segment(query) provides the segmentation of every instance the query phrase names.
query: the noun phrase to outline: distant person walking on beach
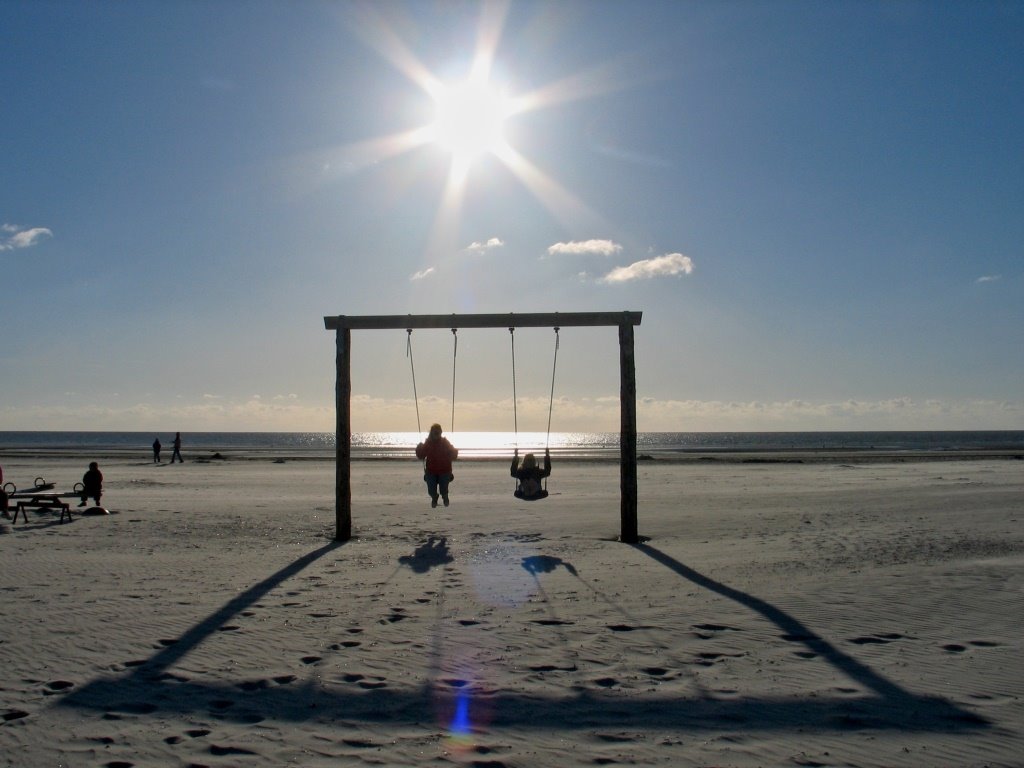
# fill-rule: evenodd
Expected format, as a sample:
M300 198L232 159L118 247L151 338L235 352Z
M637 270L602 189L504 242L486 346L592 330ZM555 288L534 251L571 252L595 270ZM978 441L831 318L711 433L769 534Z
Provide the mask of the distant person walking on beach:
M154 441L152 446L153 452L153 459L154 463L159 463L162 446L160 441L158 437Z
M86 505L88 496L94 498L96 506L100 506L102 491L103 476L99 469L97 461L89 464L89 468L82 478L83 488L81 495L80 507Z
M180 452L181 444L181 437L180 432L177 432L173 444L173 448L172 457L170 463L174 463L176 457L179 462L184 463L183 459Z
M431 426L426 440L416 446L416 457L424 461L424 478L431 501L431 507L436 509L439 495L445 507L449 506L448 486L454 478L452 471L452 461L458 457L458 451L447 439L442 436L442 426L436 423Z

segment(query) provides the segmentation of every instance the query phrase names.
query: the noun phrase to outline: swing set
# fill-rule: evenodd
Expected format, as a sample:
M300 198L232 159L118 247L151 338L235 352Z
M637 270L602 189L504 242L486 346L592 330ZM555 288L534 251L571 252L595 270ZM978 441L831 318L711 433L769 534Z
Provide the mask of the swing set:
M510 335L514 430L514 443L517 457L519 447L515 352L515 326L508 328ZM554 326L555 338L547 426L545 442L545 455L549 451L554 392L558 352L560 344L560 327ZM418 395L412 342L413 328L407 328L406 357L409 358L417 425L417 433L423 433L418 404ZM454 433L456 393L456 379L458 340L458 328L452 328L453 342L451 417L449 432ZM537 500L548 497L546 475L542 486L538 485L534 488L526 488L522 481L517 480L515 496L523 500Z
M641 322L642 312L626 312L437 315L329 316L324 318L326 329L336 331L336 541L346 541L351 538L351 331L367 329L407 329L407 349L412 377L418 432L422 432L418 403L412 345L413 329L450 328L453 336L452 400L451 432L455 422L456 370L459 328L509 328L511 342L514 431L518 450L518 421L515 366L515 329L525 327L553 327L555 334L551 387L545 448L549 446L560 329L572 326L617 326L619 333L620 361L620 434L621 542L636 543L639 539L637 528L636 393L633 328Z

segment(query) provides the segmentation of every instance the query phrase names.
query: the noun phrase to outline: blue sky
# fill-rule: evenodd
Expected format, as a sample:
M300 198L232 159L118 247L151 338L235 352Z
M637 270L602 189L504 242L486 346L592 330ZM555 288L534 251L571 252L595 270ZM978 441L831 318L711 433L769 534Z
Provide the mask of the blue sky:
M334 338L323 326L324 315L641 310L636 340L639 427L643 430L927 429L1024 428L1024 5L1014 2L517 2L511 5L450 2L0 2L0 329L0 429L333 430ZM553 430L617 429L618 354L615 328L562 330ZM363 430L416 429L405 332L353 333L354 427ZM459 332L456 429L512 429L511 364L507 330ZM509 99L499 141L471 159L420 129L433 123L439 94L471 77ZM515 339L520 430L545 428L554 333L524 328ZM449 419L453 341L450 332L417 331L412 338L423 421Z

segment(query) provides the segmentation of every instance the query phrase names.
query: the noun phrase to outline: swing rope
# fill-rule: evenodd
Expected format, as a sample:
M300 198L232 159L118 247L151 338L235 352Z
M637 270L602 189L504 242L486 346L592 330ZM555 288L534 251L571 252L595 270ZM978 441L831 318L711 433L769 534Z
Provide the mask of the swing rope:
M454 433L455 404L456 384L456 366L458 337L456 328L452 328L451 331L453 335L453 362L452 385L452 401L451 424L450 432Z
M407 331L407 356L410 361L410 365L412 376L412 380L414 395L414 399L417 422L417 432L422 433L418 403L418 397L416 381L413 354L411 336L412 338L412 330L410 327Z
M555 377L557 365L557 359L560 339L559 335L560 327L554 327L555 337L555 342L552 372L551 389L550 393L546 443L546 451L549 450L554 391L555 383Z
M515 350L514 337L515 327L509 327L511 342L512 376L513 394L514 428L514 447L518 450L518 431L517 408L516 383L515 362Z
M548 450L550 445L550 437L553 408L553 399L556 376L558 351L560 344L559 327L554 327L555 341L551 383L545 449ZM512 374L514 423L515 447L518 448L518 424L516 378L515 358L514 327L510 327Z

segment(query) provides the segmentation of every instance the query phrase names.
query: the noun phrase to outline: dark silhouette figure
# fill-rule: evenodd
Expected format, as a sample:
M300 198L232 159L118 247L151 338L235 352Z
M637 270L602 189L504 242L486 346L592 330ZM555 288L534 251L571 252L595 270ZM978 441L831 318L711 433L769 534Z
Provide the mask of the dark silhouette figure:
M162 446L159 438L156 438L152 446L153 452L153 459L154 463L159 463Z
M3 469L1 464L0 467L0 513L4 517L9 517L9 498L7 493L3 486L4 483L3 478Z
M83 488L81 495L80 507L87 505L87 498L92 497L96 501L96 506L100 506L102 493L103 476L99 469L97 461L89 464L89 468L82 478Z
M180 452L181 444L181 437L180 432L177 432L173 444L173 448L172 457L170 463L174 464L176 457L179 462L184 463L183 459Z
M524 500L535 500L548 497L548 492L542 486L542 480L551 474L551 462L549 450L545 450L544 464L543 468L538 466L534 454L527 453L520 467L519 462L518 448L516 450L512 461L510 475L518 479L518 485L513 495Z
M448 488L449 484L454 478L452 471L452 461L458 457L458 451L447 439L442 436L442 426L436 423L431 426L428 436L425 441L418 444L416 448L416 457L424 461L424 478L431 501L431 507L437 507L439 493L445 507L449 506Z

